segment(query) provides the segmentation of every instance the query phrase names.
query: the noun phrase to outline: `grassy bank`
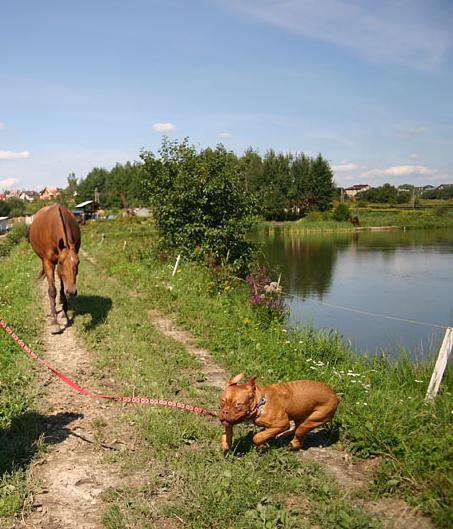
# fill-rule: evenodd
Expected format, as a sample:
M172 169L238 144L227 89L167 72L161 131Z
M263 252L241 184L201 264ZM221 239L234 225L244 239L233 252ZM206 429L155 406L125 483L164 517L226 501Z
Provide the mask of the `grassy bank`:
M214 408L218 396L198 383L202 378L194 363L172 344L155 341L154 332L143 316L145 308L156 308L169 314L198 337L199 343L212 350L217 362L233 374L245 370L248 375L256 373L263 382L313 377L331 384L343 397L336 421L340 429L339 445L362 457L381 456L383 461L369 494L373 496L394 495L405 498L431 516L438 527L447 528L452 516L452 417L451 398L453 379L450 369L444 380L443 390L435 402L426 405L423 400L433 365L413 365L403 358L393 366L381 359L364 359L353 355L335 334L318 333L309 328L289 334L281 324L265 325L248 301L248 294L244 284L219 279L201 268L183 261L175 278L171 277L172 264L155 258L152 228L145 223L119 221L88 225L84 235L84 246L96 259L97 274L92 264L84 262L81 269L81 289L101 291L115 300L105 324L90 327L88 315L75 321L95 349L105 355L105 365L115 363L120 377L138 392L191 399L203 406ZM273 526L301 527L296 508L289 508L290 495L309 495L310 522L326 527L367 527L369 522L341 497L333 484L327 481L325 494L318 488L325 479L316 470L304 468L294 455L278 449L260 454L252 449L239 458L221 458L218 447L219 427L185 416L175 418L164 411L146 410L137 413L150 453L162 464L173 469L185 501L177 504L169 500L165 509L185 520L189 527L228 527L228 520L237 519L236 527L263 527L258 518L252 525L248 521L257 505ZM119 497L114 497L110 512L113 518L132 516L131 511ZM115 279L116 283L101 279L100 273ZM128 289L136 290L141 297L130 297ZM329 513L321 507L330 501ZM250 426L237 430L247 432ZM271 473L270 484L265 478ZM289 522L280 522L286 516Z
M337 484L312 463L300 461L297 455L284 449L260 451L251 448L249 436L238 445L235 453L225 458L220 448L221 427L217 420L160 408L130 407L129 421L137 426L138 437L133 453L114 453L111 457L120 462L125 471L135 466L141 468L145 477L134 485L117 488L104 495L108 508L104 515L104 524L109 529L158 526L166 519L169 527L212 528L308 528L314 525L324 528L373 528L379 525L342 493ZM216 345L206 328L216 324L222 335L223 347L215 347L218 361L234 370L245 363L238 358L231 365L223 349L237 351L236 337L241 333L222 327L220 318L227 319L237 303L242 303L242 295L236 298L228 284L220 286L200 269L183 266L174 283L170 281L172 264L153 259L153 238L147 227L134 222L113 222L87 226L83 236L83 246L96 261L82 257L78 284L80 295L71 304L75 310L75 325L97 357L100 376L116 379L119 391L173 399L198 405L216 411L220 393L206 384L201 364L189 355L181 344L163 336L148 319L147 312L153 308L170 313L194 332L208 345ZM251 430L251 425L244 425L235 432L238 439ZM98 300L111 300L111 304L92 302L94 291Z
M26 479L26 472L41 444L42 418L33 408L33 402L39 387L34 384L34 366L24 354L2 329L0 329L0 525L2 525L1 518L12 516L28 506L31 498ZM0 258L0 316L35 350L39 350L38 338L39 318L36 308L39 304L33 285L39 268L37 260L33 258L25 242L18 245L19 239L14 231L13 237L9 235L0 241L0 250L4 256Z
M395 207L358 207L350 206L351 215L359 217L360 227L395 227L403 229L424 229L453 227L453 208L445 205L439 205L432 207L403 208ZM355 227L349 222L338 222L329 218L329 214L313 213L297 221L285 222L263 222L264 226L277 226L296 231L354 231Z

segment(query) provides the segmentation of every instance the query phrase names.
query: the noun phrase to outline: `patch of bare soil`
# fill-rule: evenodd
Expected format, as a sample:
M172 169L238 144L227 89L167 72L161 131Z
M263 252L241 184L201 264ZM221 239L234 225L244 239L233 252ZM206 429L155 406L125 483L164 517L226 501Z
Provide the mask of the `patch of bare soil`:
M106 453L116 450L127 450L129 445L133 443L133 433L127 429L127 421L121 421L121 407L116 403L89 398L78 394L49 372L46 376L45 389L38 411L47 418L45 425L45 440L48 445L47 453L33 464L30 477L35 492L32 512L23 515L22 519L17 521L15 528L24 527L46 529L95 529L103 527L101 519L104 508L101 496L107 489L118 486L121 480L118 465L106 463L103 459ZM83 387L93 390L92 371L89 354L84 348L71 327L66 327L61 335L50 335L50 327L47 322L43 334L45 358L52 366L74 379ZM43 295L47 309L48 297ZM65 327L61 318L60 325Z
M411 507L401 499L391 498L383 498L378 501L364 502L365 509L377 518L378 518L384 529L433 529L433 525L430 519Z

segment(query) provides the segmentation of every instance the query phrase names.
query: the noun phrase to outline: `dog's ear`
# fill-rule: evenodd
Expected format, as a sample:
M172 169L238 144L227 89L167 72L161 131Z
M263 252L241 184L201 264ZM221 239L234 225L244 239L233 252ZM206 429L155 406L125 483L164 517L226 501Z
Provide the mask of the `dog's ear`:
M229 386L238 384L242 379L244 377L244 373L242 372L240 373L231 379L229 380L228 384Z
M255 386L255 380L257 379L257 375L252 375L254 376L251 376L249 380L248 379L247 384L251 386Z

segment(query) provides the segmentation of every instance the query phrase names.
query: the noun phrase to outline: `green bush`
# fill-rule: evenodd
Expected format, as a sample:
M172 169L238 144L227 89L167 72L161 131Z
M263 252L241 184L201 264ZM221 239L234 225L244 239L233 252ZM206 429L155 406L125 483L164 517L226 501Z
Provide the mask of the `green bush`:
M335 220L340 222L349 220L351 216L351 213L349 208L346 204L342 203L339 203L335 208L331 217Z
M205 261L213 265L227 266L235 272L244 275L247 271L252 260L254 246L245 238L252 224L253 202L243 185L242 167L233 153L228 151L221 145L213 149L209 148L198 152L194 146L189 144L187 139L180 143L164 139L157 159L151 152L143 152L141 156L144 163L143 172L144 187L147 191L159 237L159 244L162 250L183 254L186 258Z
M27 231L27 226L24 224L15 224L8 234L8 235L0 240L0 258L5 257L10 253L14 246L18 244L25 238Z

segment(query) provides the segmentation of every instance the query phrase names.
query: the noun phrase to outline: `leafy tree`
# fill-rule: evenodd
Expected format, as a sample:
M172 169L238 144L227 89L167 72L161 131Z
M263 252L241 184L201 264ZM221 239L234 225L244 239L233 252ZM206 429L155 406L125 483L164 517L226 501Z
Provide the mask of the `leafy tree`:
M220 145L213 149L208 148L199 152L186 139L181 142L164 139L157 159L152 152L143 152L141 156L143 163L143 184L149 198L159 235L161 249L184 254L187 258L208 260L214 264L225 264L231 266L236 273L246 274L252 257L253 247L247 240L246 236L252 222L253 202L244 187L244 172L236 156Z
M109 171L104 168L93 168L84 180L83 178L78 185L77 196L78 201L94 200L95 196L95 189L99 193L101 205L105 205L107 190L107 183L109 175Z
M292 206L299 209L301 216L309 207L312 194L310 187L311 174L311 161L309 157L302 153L303 154L297 154L293 157L290 170L291 182L290 199Z
M77 179L74 172L68 175L67 182L68 184L66 188L62 190L56 198L57 202L66 206L70 208L76 204L78 191L78 186Z
M254 192L260 187L263 176L263 162L259 154L250 147L245 152L240 160L241 168L241 172L244 176L244 184L246 192Z
M289 157L281 153L277 154L271 149L266 152L262 165L262 172L257 194L260 206L266 219L273 219L280 220L284 219L289 208L290 172Z
M311 199L310 206L321 211L326 211L330 208L335 188L333 180L333 173L328 162L319 154L315 160L313 160L311 167L311 180L309 184L309 188L311 192Z
M411 193L407 191L399 191L397 195L397 202L398 204L402 204L410 202L412 198L412 193Z
M120 197L123 193L129 207L133 207L143 204L143 190L141 174L142 166L138 163L127 162L126 164L117 164L109 171L103 168L95 168L83 179L79 183L77 187L77 200L80 201L94 199L96 188L99 195L99 200L102 206L108 208L121 208L123 205Z
M6 211L6 215L0 215L1 216L7 216L14 217L23 216L26 211L26 205L24 201L16 197L12 197L2 203L4 203L3 210Z
M40 209L53 203L49 200L36 199L26 204L26 213L30 214L34 214Z
M11 209L9 204L8 201L0 201L0 217L6 216L7 217L8 217L10 213L10 209Z
M363 200L374 203L380 203L395 204L397 203L398 191L395 186L394 186L386 182L383 186L372 188L364 192L360 193L360 199Z

